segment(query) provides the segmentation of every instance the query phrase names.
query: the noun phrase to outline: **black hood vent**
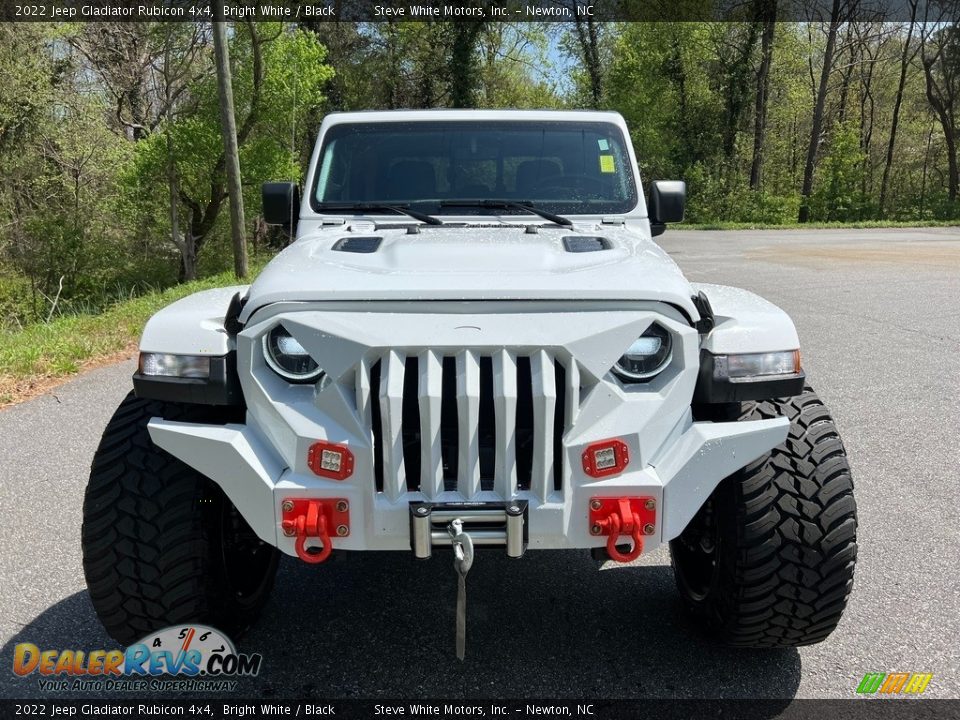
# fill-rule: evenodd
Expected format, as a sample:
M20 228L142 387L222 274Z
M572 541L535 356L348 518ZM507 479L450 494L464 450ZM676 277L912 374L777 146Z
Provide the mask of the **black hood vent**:
M594 252L607 250L612 247L610 243L606 238L597 236L568 236L563 238L563 243L567 252L575 253Z
M346 237L339 240L333 245L332 250L343 252L359 253L363 254L376 252L382 241L382 237L376 236L361 236L357 237Z

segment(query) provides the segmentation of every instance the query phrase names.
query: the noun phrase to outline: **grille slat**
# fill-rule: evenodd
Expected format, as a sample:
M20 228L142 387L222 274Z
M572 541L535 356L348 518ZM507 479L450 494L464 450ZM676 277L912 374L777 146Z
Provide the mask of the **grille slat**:
M384 483L384 491L389 499L397 501L406 489L404 462L402 426L403 408L403 395L405 372L405 357L392 350L383 360L379 399L382 428Z
M531 382L533 402L533 460L530 483L531 489L541 501L545 501L553 487L554 456L553 451L553 435L557 396L554 364L545 351L541 350L531 356Z
M456 355L458 424L458 449L459 461L457 490L466 498L474 497L480 490L479 410L480 406L480 369L477 353L467 350Z
M364 427L370 427L372 422L371 411L371 367L370 362L364 359L360 363L357 368L355 380L356 401L357 409Z
M517 372L516 361L512 353L502 350L492 357L493 368L494 410L496 419L495 466L494 489L502 498L512 498L517 488L516 434L517 390Z
M420 411L421 467L420 488L427 499L435 499L443 489L443 464L441 434L442 378L442 358L434 351L424 351L419 357L419 375L418 398Z
M483 355L471 349L449 354L427 348L408 356L392 350L373 363L365 361L357 368L356 391L358 413L373 429L376 487L394 502L406 492L419 490L427 500L436 500L442 492L455 490L467 500L487 489L505 500L516 496L518 491L531 490L540 501L547 501L554 492L563 492L563 463L562 434L574 423L579 405L579 373L575 363L561 364L546 350L520 355L506 349Z

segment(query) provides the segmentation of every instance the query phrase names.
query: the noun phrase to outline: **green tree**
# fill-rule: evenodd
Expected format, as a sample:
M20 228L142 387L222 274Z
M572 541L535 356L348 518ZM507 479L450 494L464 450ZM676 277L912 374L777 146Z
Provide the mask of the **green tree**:
M852 118L834 127L829 147L824 153L818 166L817 187L811 198L811 219L826 221L848 221L861 219L861 189L863 170L864 153L860 143L859 126Z
M561 102L553 75L554 67L549 55L549 38L543 27L535 24L498 22L485 24L479 42L479 89L477 95L478 107L505 108L539 108L560 106Z
M946 149L948 172L948 185L949 203L955 203L960 193L960 162L958 158L957 138L958 132L957 107L960 102L960 25L938 22L931 25L925 24L921 40L921 61L924 71L927 98L942 128Z
M246 24L235 26L230 51L234 74L234 87L245 204L253 217L260 209L259 187L266 179L282 177L297 178L300 173L300 149L309 109L323 106L323 89L333 72L324 62L325 50L313 34L301 30L287 31L283 27ZM163 194L156 191L167 183L168 138L175 150L174 159L181 206L186 220L181 254L181 280L195 277L198 268L190 259L198 258L217 226L226 196L223 149L220 134L215 79L209 73L192 85L191 92L195 104L192 112L174 118L136 146L136 155L125 177L129 204L140 209L143 220L156 233L167 221Z
M723 175L724 161L722 156L725 109L722 95L715 91L715 72L717 65L711 51L711 26L701 23L646 23L626 26L616 41L613 61L606 81L609 105L623 114L628 123L641 170L650 180L686 176L690 168L698 164L709 174ZM690 192L696 194L695 183Z

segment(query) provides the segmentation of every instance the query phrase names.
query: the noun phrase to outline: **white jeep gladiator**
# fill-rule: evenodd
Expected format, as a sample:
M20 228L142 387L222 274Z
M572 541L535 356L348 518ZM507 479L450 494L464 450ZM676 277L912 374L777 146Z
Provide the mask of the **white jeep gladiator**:
M95 455L84 505L83 563L92 603L109 633L123 644L175 623L206 622L234 634L249 627L269 597L280 552L316 565L335 552L402 551L421 559L448 552L459 575L458 651L462 655L465 616L463 586L475 549L490 548L517 558L529 550L591 550L598 559L627 562L668 542L680 595L691 616L722 642L751 647L796 646L823 641L837 625L852 586L857 547L853 487L843 445L826 407L805 383L795 325L781 309L743 289L690 282L652 238L683 217L685 185L677 181L651 183L646 201L627 127L619 114L605 112L440 110L328 114L322 124L302 193L293 183L267 183L263 189L263 216L296 238L249 286L199 292L153 315L143 333L133 391L115 411Z

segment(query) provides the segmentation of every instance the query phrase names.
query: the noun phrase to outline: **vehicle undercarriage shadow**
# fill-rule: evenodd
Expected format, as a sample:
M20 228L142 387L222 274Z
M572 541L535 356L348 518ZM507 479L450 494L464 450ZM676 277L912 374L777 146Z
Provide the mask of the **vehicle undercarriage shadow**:
M314 568L284 557L273 595L260 622L238 642L239 650L263 654L263 669L259 677L242 679L236 696L343 698L650 698L780 698L787 702L796 694L802 672L797 650L749 651L721 648L702 636L683 617L669 564L599 570L587 552L531 552L517 561L496 552L480 553L467 580L468 615L466 660L460 664L454 654L454 607L456 582L450 552L437 552L430 561L416 561L407 553L358 553ZM96 619L86 593L82 590L51 606L24 627L3 647L0 693L11 698L37 695L36 677L21 679L9 672L15 643L28 641L44 648L116 648Z

